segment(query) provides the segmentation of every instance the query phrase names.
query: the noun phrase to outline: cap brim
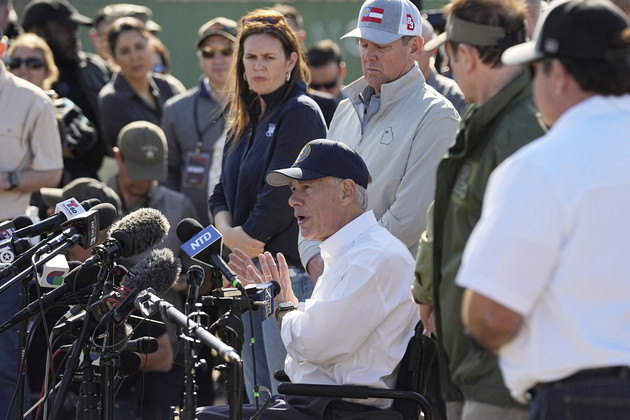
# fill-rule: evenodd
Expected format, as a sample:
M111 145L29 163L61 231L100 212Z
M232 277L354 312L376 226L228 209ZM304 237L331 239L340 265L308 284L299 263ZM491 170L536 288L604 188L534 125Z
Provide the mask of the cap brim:
M59 23L69 25L75 24L78 25L84 25L89 26L93 24L93 19L78 13L73 13L73 14L63 19L59 20Z
M62 201L63 193L63 189L59 188L48 188L44 187L39 190L42 200L46 206L51 207L55 207L58 202Z
M162 31L162 27L158 24L152 20L148 20L145 24L145 28L150 32L158 32Z
M352 38L358 38L366 40L373 43L382 45L389 44L401 38L403 35L398 34L384 31L379 29L363 27L364 28L356 28L343 36L339 39Z
M224 37L229 40L233 42L237 41L236 40L236 37L229 33L225 31L212 31L207 33L206 33L196 41L196 47L198 48L203 41L209 37L214 35L218 35Z
M166 178L166 171L164 165L144 165L138 164L128 159L125 162L125 167L128 173L130 178L135 181L147 181L151 180L164 181Z
M266 182L272 186L284 186L289 184L291 180L308 180L320 178L327 176L326 174L310 170L297 167L293 167L289 168L270 171L266 177Z
M502 54L501 60L504 65L517 65L535 61L544 57L544 53L536 50L536 41L528 41L509 48Z
M447 40L447 35L446 30L439 35L424 44L423 51L427 52L432 51L444 44Z

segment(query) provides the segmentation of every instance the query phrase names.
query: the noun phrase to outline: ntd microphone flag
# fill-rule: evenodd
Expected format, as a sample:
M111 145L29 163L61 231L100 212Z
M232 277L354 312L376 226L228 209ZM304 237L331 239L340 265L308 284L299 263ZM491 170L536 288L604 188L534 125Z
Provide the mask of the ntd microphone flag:
M222 247L222 235L218 232L214 226L210 225L204 229L188 241L181 245L181 249L190 257L196 260L207 263L210 254L221 255Z

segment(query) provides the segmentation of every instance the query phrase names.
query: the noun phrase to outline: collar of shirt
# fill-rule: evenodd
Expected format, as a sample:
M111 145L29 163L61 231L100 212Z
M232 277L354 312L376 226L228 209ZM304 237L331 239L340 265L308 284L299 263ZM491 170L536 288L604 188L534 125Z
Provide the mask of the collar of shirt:
M116 73L113 77L114 82L114 86L121 94L125 94L129 97L137 96L137 94L129 84L125 78L121 73ZM156 98L160 98L160 91L157 85L149 73L148 72L147 77L151 94Z
M322 259L324 260L325 266L329 266L333 264L337 256L343 253L346 248L352 245L353 241L362 233L377 222L373 212L368 210L344 226L327 239L320 244L320 248Z
M307 93L306 92L306 84L302 81L297 81L294 85L291 91L291 95L286 95L289 84L287 83L283 84L280 88L273 92L266 94L260 96L265 102L266 106L265 115L268 115L276 109L286 97L291 97L294 92L295 96ZM246 104L252 104L259 96L259 95L253 92L246 92L240 95ZM254 106L248 106L248 112L250 115L250 120L254 121L258 119L257 112L258 107Z

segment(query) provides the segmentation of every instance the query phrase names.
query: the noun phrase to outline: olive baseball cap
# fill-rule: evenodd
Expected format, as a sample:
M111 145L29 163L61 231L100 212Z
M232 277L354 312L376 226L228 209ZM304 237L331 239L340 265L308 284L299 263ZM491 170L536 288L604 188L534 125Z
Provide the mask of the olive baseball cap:
M238 24L233 20L222 17L217 17L205 23L199 28L197 38L194 45L198 48L203 41L210 36L215 35L219 35L224 37L233 42L235 42L238 31Z
M128 124L122 128L118 136L117 145L123 157L125 167L130 177L135 181L140 181L153 180L162 181L166 178L167 172L167 155L168 151L166 138L164 133L160 127L152 123L145 121L135 121Z

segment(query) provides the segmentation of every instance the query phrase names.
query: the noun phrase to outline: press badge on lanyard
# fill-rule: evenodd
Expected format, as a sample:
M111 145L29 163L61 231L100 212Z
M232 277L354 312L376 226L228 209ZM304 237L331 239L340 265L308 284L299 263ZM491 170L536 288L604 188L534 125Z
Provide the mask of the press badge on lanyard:
M208 172L211 160L209 153L201 152L187 152L185 170L184 185L188 187L194 187L198 188L203 186L205 177Z

